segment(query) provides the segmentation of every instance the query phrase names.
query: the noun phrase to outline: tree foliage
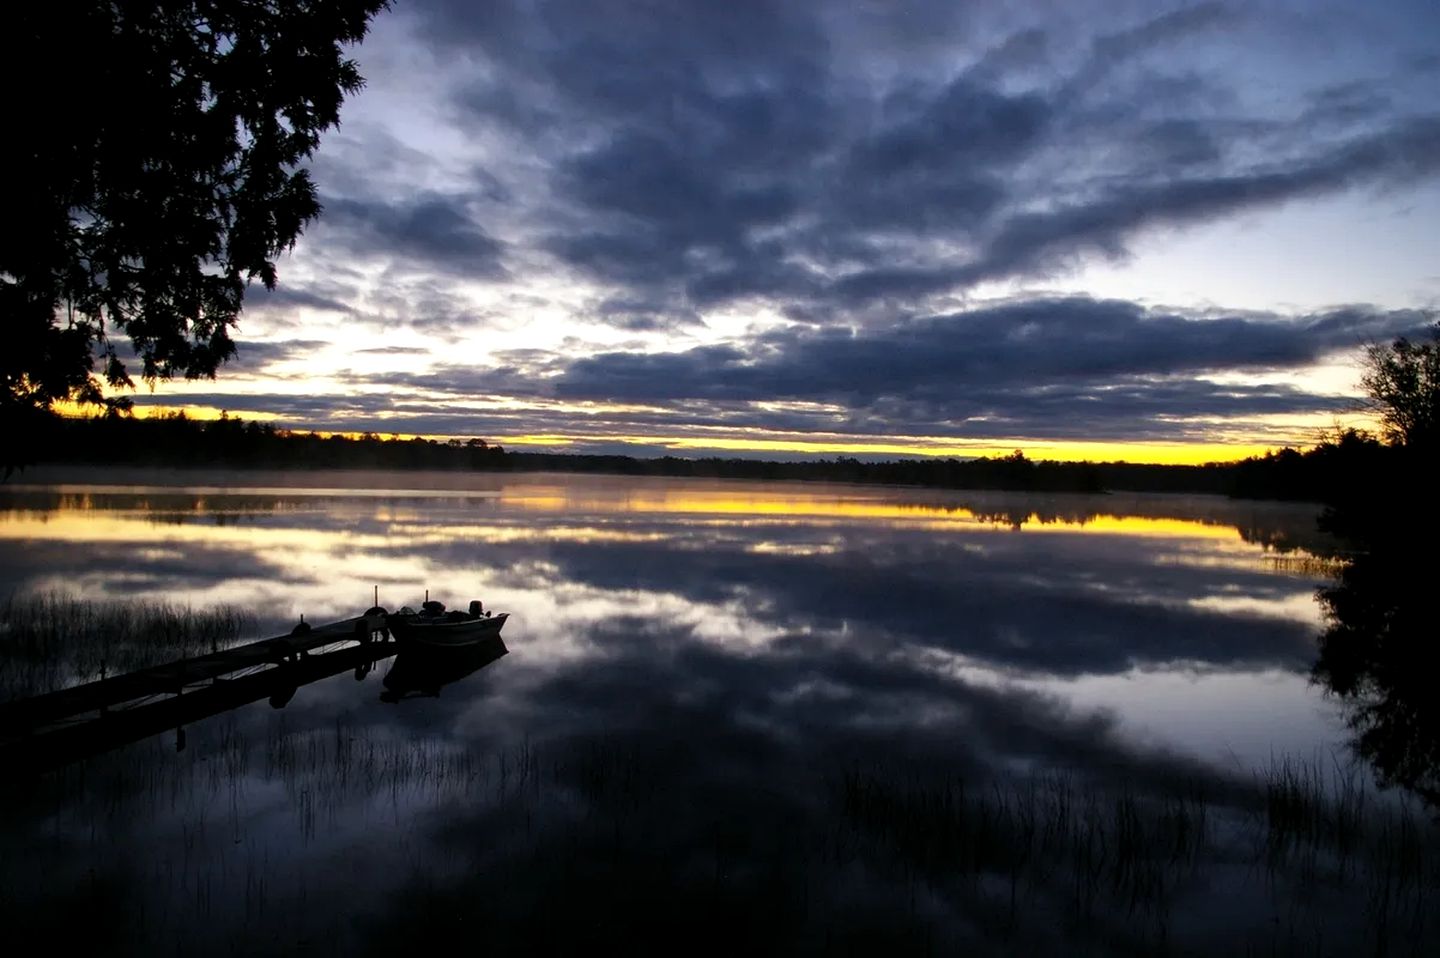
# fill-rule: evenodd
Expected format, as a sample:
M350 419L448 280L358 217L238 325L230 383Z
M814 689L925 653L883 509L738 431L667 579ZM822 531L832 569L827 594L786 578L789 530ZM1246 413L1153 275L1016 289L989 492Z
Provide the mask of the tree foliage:
M12 137L0 153L7 200L0 250L0 317L8 343L0 358L0 413L24 415L66 398L101 402L102 378L114 387L133 386L124 351L110 337L128 337L143 378L208 377L236 351L231 336L249 281L276 284L275 260L319 211L314 184L300 163L313 153L322 132L337 123L343 97L359 89L363 80L342 47L360 41L384 0L50 0L11 9L0 39Z
M1367 351L1361 383L1379 416L1385 440L1391 443L1433 453L1440 444L1440 322L1430 327L1431 342L1416 344L1402 336L1389 345L1373 345Z
M1351 555L1335 582L1317 592L1326 620L1311 675L1342 703L1356 752L1370 762L1381 785L1400 785L1415 792L1434 808L1440 809L1440 699L1433 690L1437 655L1434 608L1429 596L1433 583L1433 563L1425 560L1440 530L1431 502L1440 440L1440 326L1430 328L1430 342L1416 343L1402 336L1390 344L1369 347L1361 383L1380 421L1386 447L1354 442L1336 447L1348 465L1344 482L1332 489L1320 526L1343 541Z

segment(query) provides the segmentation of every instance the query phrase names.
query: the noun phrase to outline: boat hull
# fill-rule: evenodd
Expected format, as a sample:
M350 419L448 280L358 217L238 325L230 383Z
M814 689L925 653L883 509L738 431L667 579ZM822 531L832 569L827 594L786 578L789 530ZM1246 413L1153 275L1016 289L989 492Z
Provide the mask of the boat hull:
M388 628L398 643L418 647L443 648L461 648L476 645L498 635L509 613L477 618L454 620L415 615L391 615L387 621Z

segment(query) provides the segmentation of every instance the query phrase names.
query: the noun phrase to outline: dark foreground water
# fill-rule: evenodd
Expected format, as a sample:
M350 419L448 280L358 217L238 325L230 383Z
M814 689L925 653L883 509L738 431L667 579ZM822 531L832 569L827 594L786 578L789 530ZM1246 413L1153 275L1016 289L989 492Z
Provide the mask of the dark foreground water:
M396 474L115 474L61 477L30 473L0 489L0 594L236 606L250 616L246 639L358 614L372 603L417 605L425 590L457 607L475 598L514 615L503 630L509 655L397 702L381 700L382 680L401 658L301 687L281 709L262 701L186 726L182 751L174 731L41 775L13 775L1 790L0 905L8 935L122 953L385 953L447 943L483 953L621 947L631 952L1098 954L1432 954L1437 945L1437 839L1428 812L1370 786L1369 770L1348 760L1343 711L1307 680L1323 620L1313 594L1336 560L1310 508L1155 496L1053 497L587 477ZM44 680L77 682L120 660L115 650L57 656ZM34 674L6 659L6 695L19 695Z

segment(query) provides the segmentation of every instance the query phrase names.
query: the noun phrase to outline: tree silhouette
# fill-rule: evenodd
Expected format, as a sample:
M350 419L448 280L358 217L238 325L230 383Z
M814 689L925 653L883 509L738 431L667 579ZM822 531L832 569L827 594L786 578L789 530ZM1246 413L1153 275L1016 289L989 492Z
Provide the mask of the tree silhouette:
M1440 443L1440 322L1430 328L1431 342L1416 344L1401 336L1389 345L1374 345L1367 350L1362 384L1373 407L1379 414L1384 437L1390 443L1433 454Z
M134 386L112 334L129 337L143 378L210 377L235 350L231 335L249 281L276 284L275 260L319 211L314 185L300 163L314 152L322 132L337 123L342 100L364 82L341 46L359 41L385 0L50 0L9 10L0 46L11 139L0 155L7 199L0 245L0 317L8 343L0 355L0 425L70 398L124 408L128 400L103 398L100 377L116 388Z
M1362 383L1379 417L1388 446L1379 457L1357 440L1335 447L1351 463L1347 481L1333 490L1321 526L1348 543L1354 553L1335 584L1318 592L1327 621L1311 675L1344 703L1355 750L1371 763L1381 784L1406 787L1440 810L1440 696L1435 693L1436 676L1440 673L1440 633L1435 624L1433 553L1440 530L1440 520L1433 507L1437 443L1440 438L1440 326L1431 327L1432 343L1415 344L1404 338L1368 350Z

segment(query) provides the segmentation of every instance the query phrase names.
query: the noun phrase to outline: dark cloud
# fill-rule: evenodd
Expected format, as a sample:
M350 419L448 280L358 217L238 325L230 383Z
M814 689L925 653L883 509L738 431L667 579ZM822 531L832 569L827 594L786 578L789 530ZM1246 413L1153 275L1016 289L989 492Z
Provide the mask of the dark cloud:
M424 356L429 354L429 349L413 347L388 346L362 349L356 351L357 354L390 356Z
M1350 307L1293 318L1261 313L1212 315L1145 309L1131 302L1073 298L1025 299L857 331L807 326L760 334L747 341L665 353L614 351L576 358L545 350L512 350L490 357L491 364L441 363L424 372L341 373L357 385L393 387L388 392L349 396L190 397L239 409L269 410L296 424L322 417L328 428L367 428L365 418L383 412L390 431L497 436L534 432L537 414L551 431L599 440L614 435L706 436L712 430L876 436L922 436L979 440L1021 436L1079 440L1179 441L1212 439L1215 422L1226 421L1263 441L1273 429L1265 417L1349 413L1354 401L1282 383L1225 382L1223 374L1298 371L1334 353L1398 335L1418 335L1434 318L1429 312ZM452 410L452 401L504 395L544 405L503 410ZM625 405L624 411L566 408L578 401Z
M375 330L386 331L398 326L407 326L441 339L452 339L487 324L495 317L478 309L443 277L411 271L402 267L389 269L381 275L381 282L364 299L351 320Z
M1420 311L1379 312L1357 308L1287 321L1272 317L1204 317L1145 310L1131 303L1071 298L1023 301L898 324L890 328L866 331L788 329L760 337L746 351L733 346L704 346L675 354L610 353L574 360L553 385L557 396L596 398L843 399L864 402L884 397L975 396L992 387L1098 386L1119 381L1215 371L1299 368L1333 351L1423 327L1431 317Z
M398 258L435 269L461 273L468 277L497 279L505 275L501 260L506 246L488 234L466 211L467 197L428 194L407 202L388 202L376 199L328 198L324 200L325 214L320 223L323 241L364 259Z
M392 11L396 28L378 64L428 64L425 121L451 124L431 140L417 117L386 123L387 103L341 131L316 163L326 211L307 237L301 283L250 299L260 321L274 323L309 309L339 314L368 333L401 327L452 343L537 316L612 327L642 345L559 345L542 351L450 357L423 374L340 375L405 390L395 397L271 397L283 418L319 415L326 426L382 410L399 430L424 432L702 435L708 429L972 438L1015 436L1198 439L1220 418L1270 436L1269 416L1339 412L1344 402L1290 386L1216 385L1234 372L1297 371L1330 353L1420 326L1425 317L1355 308L1299 316L1144 309L1137 304L1044 296L956 312L957 301L1135 256L1152 238L1302 201L1425 185L1440 175L1440 119L1424 85L1423 6L1376 13L1364 26L1327 3L1305 13L1218 3L1008 9L930 1L908 4L689 3L423 0ZM444 408L457 397L501 397L550 405L461 416ZM1286 52L1297 36L1335 53L1321 72ZM561 408L578 401L655 405L623 415ZM415 78L396 74L403 99ZM1346 36L1377 36L1373 49Z
M1047 24L1002 32L982 17L955 17L945 4L920 4L900 12L861 8L826 13L793 4L754 2L721 11L706 5L492 5L482 13L465 4L439 2L420 8L422 31L435 44L481 58L488 68L456 89L455 104L470 123L503 125L544 169L554 203L530 211L542 228L541 248L625 296L664 303L677 312L759 299L784 308L853 310L876 298L914 305L990 280L1047 275L1099 258L1124 257L1140 234L1362 186L1409 183L1440 171L1440 118L1398 113L1393 101L1363 86L1332 85L1314 92L1296 120L1243 115L1231 79L1208 70L1209 42L1240 25L1265 42L1266 19L1215 2L1177 7L1129 23L1057 17ZM662 329L666 323L623 312L600 315L628 328ZM948 46L952 55L939 66L927 51Z
M1207 2L1178 8L1131 27L1114 32L1101 34L1092 41L1090 55L1085 65L1069 84L1071 91L1082 91L1096 84L1118 66L1145 52L1172 43L1194 33L1212 29L1233 18L1234 14L1224 3Z
M663 301L633 296L612 296L606 298L596 305L593 314L609 325L636 332L648 332L664 330L678 330L688 326L704 326L703 321L698 313L692 310L676 309Z
M1353 121L1362 122L1376 115L1383 114L1392 104L1392 98L1381 84L1373 81L1355 80L1324 88L1309 96L1309 105L1303 119L1321 123L1345 123Z
M231 368L247 371L260 371L273 364L293 359L311 357L317 349L328 347L330 343L313 340L291 340L271 342L242 341L236 341L236 356L230 361Z
M351 306L345 301L356 296L356 290L352 287L334 283L298 285L286 281L270 291L259 285L251 286L246 295L246 310L288 311L297 307L346 314L351 313Z
M1151 183L1133 183L1109 190L1097 198L1043 212L1020 213L1001 219L985 240L982 254L969 263L901 268L888 267L856 271L842 278L834 287L844 299L860 300L889 295L911 300L989 280L1023 276L1050 275L1086 256L1117 259L1128 255L1130 239L1138 230L1189 225L1246 209L1360 185L1404 183L1440 171L1440 118L1426 117L1344 143L1329 152L1291 165Z

